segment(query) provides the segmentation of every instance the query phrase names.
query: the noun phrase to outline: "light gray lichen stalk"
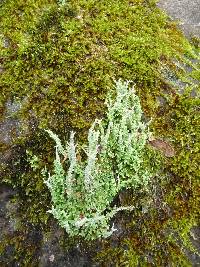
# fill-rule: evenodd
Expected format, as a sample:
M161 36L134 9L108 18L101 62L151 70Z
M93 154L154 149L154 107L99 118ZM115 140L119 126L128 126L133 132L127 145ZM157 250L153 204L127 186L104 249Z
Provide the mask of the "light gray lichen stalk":
M47 179L46 183L51 193L53 206L50 211L53 215L71 236L79 235L89 240L110 236L115 229L110 227L110 219L120 210L130 210L134 207L115 207L111 208L111 204L121 189L134 188L136 191L146 187L151 176L149 170L145 169L143 162L145 147L148 136L148 127L142 120L142 111L139 99L133 89L129 89L129 82L116 81L115 92L107 98L106 102L107 108L107 117L103 120L96 120L91 127L88 134L88 144L85 150L86 156L86 161L77 160L76 156L78 151L74 142L74 133L72 132L70 138L70 142L64 149L57 135L48 130L49 135L56 141L56 158L54 162L54 173Z

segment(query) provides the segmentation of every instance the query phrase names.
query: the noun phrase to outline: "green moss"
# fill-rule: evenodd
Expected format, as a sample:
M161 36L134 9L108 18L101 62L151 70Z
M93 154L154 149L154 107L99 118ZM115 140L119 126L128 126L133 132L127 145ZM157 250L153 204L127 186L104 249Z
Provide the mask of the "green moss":
M19 98L23 104L22 114L28 115L32 111L39 121L40 125L57 129L62 133L65 126L61 124L65 113L64 125L77 129L88 128L93 117L102 114L103 101L106 89L111 86L113 78L120 78L132 80L137 83L141 95L152 102L159 90L161 80L160 75L161 57L168 61L170 57L178 57L184 46L189 45L182 38L181 34L175 29L172 23L167 22L165 15L152 4L146 4L142 1L116 1L99 1L70 1L62 8L53 1L40 1L36 9L32 1L21 1L16 8L14 1L8 1L3 7L0 14L4 18L1 23L3 29L2 38L9 38L10 48L3 48L2 54L5 71L1 78L1 84L4 92L3 103L8 98ZM16 29L10 32L10 26L16 23L20 26ZM37 18L38 11L41 15Z

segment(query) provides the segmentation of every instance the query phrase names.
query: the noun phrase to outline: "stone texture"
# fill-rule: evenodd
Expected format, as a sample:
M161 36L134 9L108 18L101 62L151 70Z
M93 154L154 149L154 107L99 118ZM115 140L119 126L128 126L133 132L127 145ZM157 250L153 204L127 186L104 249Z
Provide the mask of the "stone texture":
M172 17L172 19L180 21L180 25L184 32L188 37L195 35L199 37L200 37L200 0L160 0L157 5L168 13L168 15Z

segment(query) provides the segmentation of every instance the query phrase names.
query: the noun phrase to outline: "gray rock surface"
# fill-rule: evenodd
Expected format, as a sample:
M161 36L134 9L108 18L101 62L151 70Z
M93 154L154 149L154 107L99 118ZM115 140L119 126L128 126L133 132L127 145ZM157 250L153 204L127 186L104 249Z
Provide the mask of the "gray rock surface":
M161 8L166 11L168 15L172 17L172 19L180 21L180 25L185 34L189 37L194 35L200 37L200 0L159 0L158 5Z

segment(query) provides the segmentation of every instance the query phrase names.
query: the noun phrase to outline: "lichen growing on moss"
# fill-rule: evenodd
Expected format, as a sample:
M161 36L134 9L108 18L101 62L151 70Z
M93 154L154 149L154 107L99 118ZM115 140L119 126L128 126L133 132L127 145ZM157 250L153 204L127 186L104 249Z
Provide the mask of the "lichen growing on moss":
M195 66L195 70L189 74L187 73L181 75L191 76L195 73L196 82L186 86L184 93L179 94L178 90L162 94L165 100L163 104L158 110L153 121L152 129L160 140L170 140L175 152L175 155L162 161L164 168L161 175L167 174L166 178L156 182L157 185L151 192L147 199L152 201L148 212L138 209L137 213L133 215L133 221L128 224L129 231L128 235L120 240L117 248L113 248L109 243L105 243L104 248L97 256L98 260L102 262L113 262L114 258L116 264L126 263L132 266L137 266L138 261L144 266L154 266L163 266L170 263L173 266L191 266L191 263L184 253L188 250L192 251L198 258L199 253L198 249L194 247L191 241L191 230L199 221L199 205L200 201L199 186L199 182L200 172L198 166L200 151L199 127L198 123L200 119L199 106L200 102L199 98L200 88L198 83L199 71L197 67L199 63ZM142 199L139 198L141 204ZM174 89L177 89L174 85Z

